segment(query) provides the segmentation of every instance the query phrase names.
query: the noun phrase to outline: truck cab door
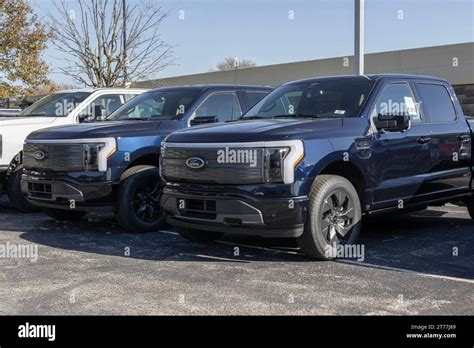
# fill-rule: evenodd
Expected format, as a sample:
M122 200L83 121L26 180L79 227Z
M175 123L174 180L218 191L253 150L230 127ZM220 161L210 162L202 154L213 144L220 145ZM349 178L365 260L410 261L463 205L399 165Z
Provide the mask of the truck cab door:
M429 188L434 198L442 198L469 192L471 178L471 137L470 130L460 110L455 108L454 92L450 86L440 81L421 80L414 83L421 100L421 105L426 116L426 124L429 128L431 141L431 149L433 164L431 171L432 178L429 183Z
M429 139L429 129L424 122L425 118L417 104L417 100L411 82L399 80L387 82L381 87L370 112L370 116L375 128L373 138L371 165L372 181L374 185L372 195L372 209L402 208L407 204L422 200L425 195L430 193L427 184L432 166L431 147ZM386 115L409 115L411 120L409 128L402 131L393 131L383 128L383 124L378 121L380 115L382 119Z

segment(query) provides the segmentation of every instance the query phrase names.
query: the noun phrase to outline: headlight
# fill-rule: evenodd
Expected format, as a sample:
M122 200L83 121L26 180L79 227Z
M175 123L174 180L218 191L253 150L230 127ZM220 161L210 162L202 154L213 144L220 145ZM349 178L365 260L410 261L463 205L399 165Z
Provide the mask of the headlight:
M99 154L101 150L105 147L105 143L99 143L95 144L91 143L92 144L84 144L84 168L89 171L99 170Z
M264 156L265 160L265 178L266 182L283 182L286 184L290 184L294 182L295 176L295 167L300 163L304 156L304 149L303 142L299 140L289 140L285 141L277 141L265 142Z
M84 166L85 170L96 170L103 172L107 171L108 165L108 158L112 156L117 150L117 144L115 138L91 138L89 139L78 140L78 142L84 144Z
M265 173L265 182L283 182L284 163L284 159L288 153L290 149L288 148L264 148L265 159L265 163L264 167Z

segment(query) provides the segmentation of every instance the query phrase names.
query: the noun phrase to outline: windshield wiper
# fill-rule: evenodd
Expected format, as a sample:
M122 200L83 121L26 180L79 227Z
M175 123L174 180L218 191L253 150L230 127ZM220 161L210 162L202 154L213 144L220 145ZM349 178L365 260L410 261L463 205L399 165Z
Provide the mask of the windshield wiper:
M238 120L243 120L262 119L267 119L286 118L316 118L320 117L318 115L300 114L284 114L280 115L277 115L269 117L261 116L255 116L243 117Z
M260 119L264 119L267 117L261 116L251 116L247 117L242 117L236 120L247 120Z
M131 117L133 118L120 119L116 121L148 121L152 118L145 118L135 117ZM111 119L109 119L115 121L117 120Z
M308 118L316 118L320 117L318 115L300 114L287 114L285 115L280 115L272 116L272 118Z
M46 113L31 113L33 114L22 115L18 114L18 116L22 116L26 117L33 116L46 116Z

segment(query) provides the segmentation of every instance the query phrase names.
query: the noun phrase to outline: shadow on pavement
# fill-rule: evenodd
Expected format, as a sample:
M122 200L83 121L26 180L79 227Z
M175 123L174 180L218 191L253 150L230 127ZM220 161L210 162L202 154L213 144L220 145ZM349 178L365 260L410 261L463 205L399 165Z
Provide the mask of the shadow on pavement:
M176 261L254 262L263 261L310 262L311 260L300 254L294 239L268 239L245 236L227 235L222 242L210 243L191 243L184 240L177 234L156 232L143 234L126 234L115 224L113 219L102 218L98 220L89 221L85 218L79 221L66 223L53 221L40 214L28 214L25 219L26 226L19 225L14 231L23 232L21 238L39 244L61 249L149 260ZM366 221L358 243L365 247L365 263L378 266L399 268L404 270L437 275L474 279L474 222L463 214L458 217L449 216L445 217L446 213L439 210L428 210L415 213L371 218ZM234 255L236 245L239 246L239 256ZM126 247L130 248L130 256L125 256ZM7 210L6 215L18 215ZM173 231L170 226L166 231Z
M381 266L386 266L423 273L463 278L468 279L474 279L474 220L467 218L447 216L447 212L436 210L427 210L419 212L394 216L382 216L371 219L367 222L359 242L365 245L366 256L365 262Z
M238 263L256 261L306 261L301 255L291 255L271 250L264 250L243 248L239 255L235 255L235 245L220 243L193 243L185 240L175 233L172 227L167 226L163 232L156 232L137 234L126 233L111 219L103 218L90 220L86 218L72 222L60 222L49 219L40 214L27 214L28 221L37 221L34 226L9 228L8 231L17 231L21 233L20 237L25 240L50 247L68 250L147 260L168 261L189 261L234 262ZM256 242L253 238L246 238L251 242ZM125 255L129 249L130 255ZM280 245L283 241L277 240ZM264 241L267 245L270 241Z

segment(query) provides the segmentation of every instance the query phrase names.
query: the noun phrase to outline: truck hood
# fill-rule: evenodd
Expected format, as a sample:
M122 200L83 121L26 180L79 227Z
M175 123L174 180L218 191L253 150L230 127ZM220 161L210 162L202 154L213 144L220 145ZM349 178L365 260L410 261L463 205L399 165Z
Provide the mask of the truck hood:
M93 138L138 136L142 135L157 134L157 129L163 121L106 121L102 122L74 125L59 126L33 132L28 137L28 139L40 139L45 140L49 139L53 140L58 139L70 139Z
M270 119L268 120L252 120L215 124L208 126L193 127L170 134L165 140L169 142L208 142L212 143L219 142L253 142L292 139L303 139L310 136L314 139L319 136L323 138L330 136L331 130L335 130L340 129L343 123L343 119L303 119L299 120L291 119Z
M0 117L0 127L11 126L23 126L34 125L38 124L45 125L54 123L57 118L58 117L39 117L33 116L29 117L9 116L7 117Z

